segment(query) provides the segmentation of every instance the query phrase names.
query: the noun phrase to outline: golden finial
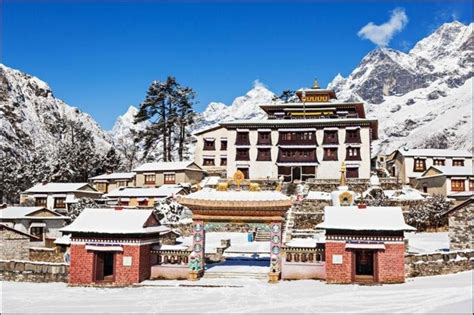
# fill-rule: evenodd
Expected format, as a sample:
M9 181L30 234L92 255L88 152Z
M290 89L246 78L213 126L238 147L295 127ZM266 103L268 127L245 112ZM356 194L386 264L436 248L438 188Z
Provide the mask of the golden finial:
M346 171L346 167L345 162L342 162L341 167L341 171L340 169L341 174L340 181L340 186L346 186L346 174L345 176Z
M313 83L313 89L319 89L320 87L318 82L316 78Z

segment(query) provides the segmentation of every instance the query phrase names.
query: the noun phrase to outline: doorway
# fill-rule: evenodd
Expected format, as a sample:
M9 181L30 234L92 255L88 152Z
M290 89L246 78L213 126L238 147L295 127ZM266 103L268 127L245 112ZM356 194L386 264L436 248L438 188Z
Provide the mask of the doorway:
M96 252L95 257L95 281L100 282L114 282L114 268L115 254L112 252Z
M299 166L295 166L297 167L292 167L292 179L293 181L297 180L301 180L301 167Z
M374 282L374 252L371 250L355 250L355 282Z

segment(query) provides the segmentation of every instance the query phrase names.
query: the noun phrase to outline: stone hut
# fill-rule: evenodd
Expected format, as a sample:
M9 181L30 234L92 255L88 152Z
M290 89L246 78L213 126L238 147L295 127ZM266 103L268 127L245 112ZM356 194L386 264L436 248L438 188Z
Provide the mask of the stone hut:
M36 236L17 230L4 224L0 224L1 243L0 258L2 260L29 260L29 248L31 239L37 240Z
M450 250L474 249L473 243L474 223L473 219L474 209L474 197L472 197L467 200L455 206L444 214L448 216L449 228Z

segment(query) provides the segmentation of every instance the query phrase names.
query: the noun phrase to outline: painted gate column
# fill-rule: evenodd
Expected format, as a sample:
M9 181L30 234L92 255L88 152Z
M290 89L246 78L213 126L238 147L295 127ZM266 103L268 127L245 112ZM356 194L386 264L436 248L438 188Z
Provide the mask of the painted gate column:
M188 280L196 280L203 275L204 271L205 261L205 236L204 221L193 221L193 243L192 252L189 258L189 273Z
M281 252L282 230L282 222L272 222L270 225L270 263L269 282L278 282L280 278L281 272Z

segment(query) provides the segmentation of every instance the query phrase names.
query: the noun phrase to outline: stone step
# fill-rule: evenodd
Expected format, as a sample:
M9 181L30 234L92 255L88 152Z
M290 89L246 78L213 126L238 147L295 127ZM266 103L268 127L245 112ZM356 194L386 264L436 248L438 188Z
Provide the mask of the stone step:
M268 279L268 275L265 273L253 273L233 272L205 272L203 276L203 279L224 279L228 278L235 279L259 279L264 280Z

